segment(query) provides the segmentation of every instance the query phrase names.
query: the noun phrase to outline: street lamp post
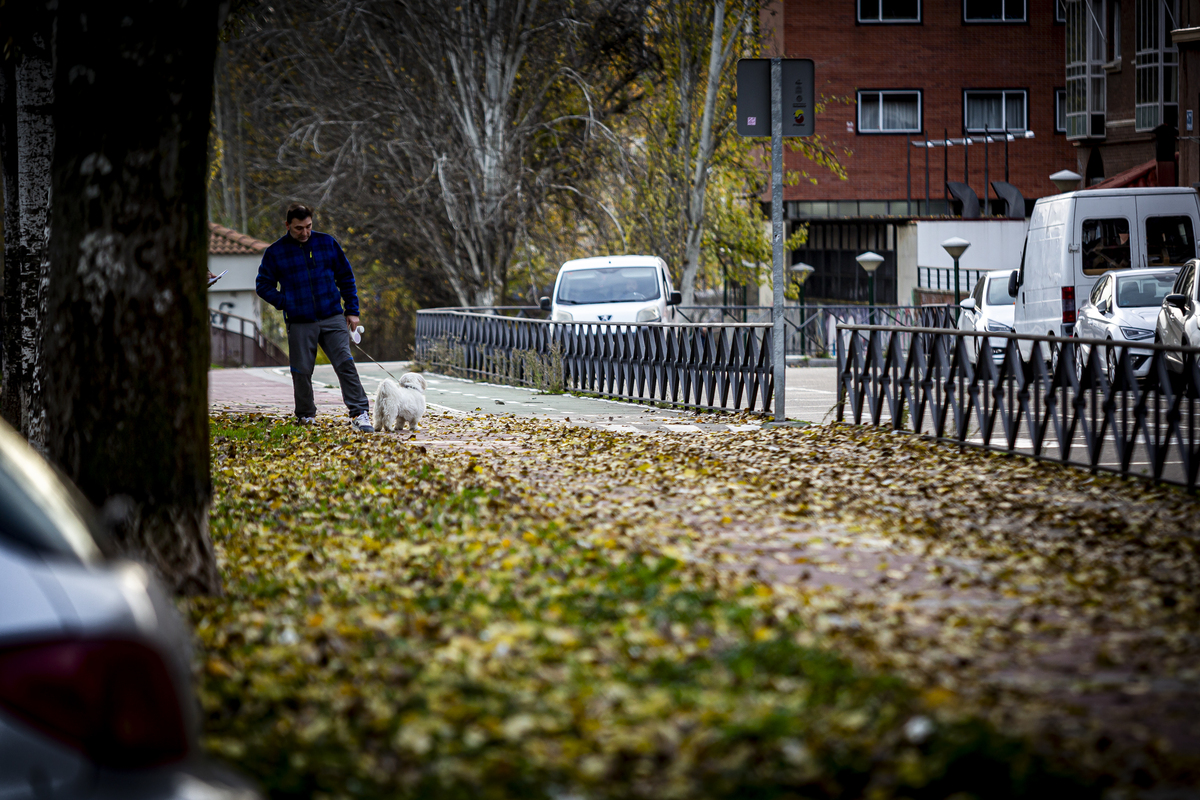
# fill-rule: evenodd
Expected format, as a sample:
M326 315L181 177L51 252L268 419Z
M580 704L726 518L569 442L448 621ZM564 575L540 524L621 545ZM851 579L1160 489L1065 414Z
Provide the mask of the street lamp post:
M797 280L799 288L800 324L800 356L805 355L806 350L805 287L806 279L815 271L812 266L802 262L798 262L790 267Z
M875 325L875 281L874 274L880 264L884 261L884 257L871 251L857 255L856 260L868 274L869 323Z
M960 302L961 298L959 270L959 259L963 252L970 247L970 242L964 239L957 237L953 237L942 242L942 246L953 259L954 269L955 302L956 306Z
M1083 177L1076 172L1065 169L1052 174L1048 177L1056 186L1060 192L1066 192L1076 190Z

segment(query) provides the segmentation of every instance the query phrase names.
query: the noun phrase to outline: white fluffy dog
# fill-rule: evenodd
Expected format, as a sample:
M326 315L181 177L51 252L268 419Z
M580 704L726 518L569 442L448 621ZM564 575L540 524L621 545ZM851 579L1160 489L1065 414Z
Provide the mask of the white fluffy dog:
M423 376L417 373L409 372L401 376L398 383L390 379L383 380L376 393L374 407L373 426L376 431L391 430L402 430L406 422L415 433L426 410L425 392L426 382Z

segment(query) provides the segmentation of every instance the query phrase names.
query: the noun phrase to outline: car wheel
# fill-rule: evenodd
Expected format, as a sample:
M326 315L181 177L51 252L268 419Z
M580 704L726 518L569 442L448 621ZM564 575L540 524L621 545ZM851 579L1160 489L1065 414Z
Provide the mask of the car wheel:
M1086 365L1086 358L1083 351L1084 346L1074 342L1075 358L1075 376L1081 388L1084 388L1084 376ZM1078 335L1073 335L1072 339L1078 339Z
M1056 339L1052 339L1047 347L1048 357L1048 366L1052 383L1057 372L1058 365L1062 354L1060 345ZM1048 335L1053 336L1053 332Z
M1174 389L1186 397L1188 393L1185 375L1183 369L1187 362L1187 358L1180 354L1181 364L1181 369L1178 374L1172 373L1172 377L1174 382ZM1189 341L1186 335L1181 338L1181 347L1190 347Z
M1110 387L1116 388L1119 373L1118 368L1119 357L1117 347L1110 342L1114 341L1109 337L1110 344L1106 349L1105 357L1106 361L1106 375Z

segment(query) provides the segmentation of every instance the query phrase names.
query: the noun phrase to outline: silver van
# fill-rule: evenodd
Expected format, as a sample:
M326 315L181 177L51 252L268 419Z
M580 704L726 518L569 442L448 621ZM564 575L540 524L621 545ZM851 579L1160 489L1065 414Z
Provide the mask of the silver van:
M1039 199L1033 209L1019 270L1010 279L1009 292L1014 298L1014 328L1017 333L1069 337L1074 333L1077 309L1089 295L1099 277L1112 270L1177 267L1197 256L1196 234L1200 229L1200 200L1195 189L1174 187L1081 190ZM1033 343L1021 341L1022 356L1028 361Z

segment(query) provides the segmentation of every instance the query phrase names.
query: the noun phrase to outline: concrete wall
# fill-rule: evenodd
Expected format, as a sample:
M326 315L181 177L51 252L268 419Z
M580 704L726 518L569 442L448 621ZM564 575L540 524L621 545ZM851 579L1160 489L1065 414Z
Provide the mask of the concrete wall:
M254 283L261 260L261 255L209 255L209 270L218 275L227 270L226 274L208 290L208 308L252 320L261 327L260 301L255 292Z
M897 226L897 295L899 304L915 303L915 290L918 286L918 267L953 268L953 260L941 245L947 238L958 237L972 243L959 260L960 270L1018 269L1028 222L1024 220L983 219L979 220L920 220Z

